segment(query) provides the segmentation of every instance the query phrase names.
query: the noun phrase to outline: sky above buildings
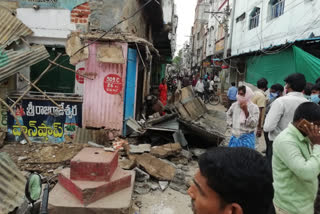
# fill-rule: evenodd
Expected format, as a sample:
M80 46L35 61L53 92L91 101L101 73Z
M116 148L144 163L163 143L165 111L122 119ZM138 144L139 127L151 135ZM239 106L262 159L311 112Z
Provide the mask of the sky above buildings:
M189 37L191 33L191 27L193 26L195 11L197 0L175 0L175 2L177 6L177 14L179 18L178 28L177 33L177 51L176 53L182 48L184 43L191 38L189 38Z

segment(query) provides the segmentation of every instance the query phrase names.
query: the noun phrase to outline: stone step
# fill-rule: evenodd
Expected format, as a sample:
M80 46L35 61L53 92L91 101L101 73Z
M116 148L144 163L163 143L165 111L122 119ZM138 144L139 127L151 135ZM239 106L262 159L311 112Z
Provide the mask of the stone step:
M95 214L104 214L108 213L113 214L132 214L131 208L132 204L131 201L133 192L134 182L134 178L135 176L134 171L130 171L131 175L131 183L130 187L122 190L111 195L101 199L86 206L82 204L78 199L64 188L61 184L57 184L54 188L50 193L49 202L49 214L68 214L72 213L77 214L86 214L90 213Z
M71 161L70 165L71 165L71 180L92 181L109 181L112 176L118 165L118 152L107 152L100 148L85 148L79 152Z
M119 191L124 189L130 187L131 183L132 173L131 171L125 171L119 168L117 168L115 172L109 181L82 181L72 180L70 177L70 168L65 168L67 169L62 170L58 178L60 184L77 198L79 199L82 204L87 205L105 197Z

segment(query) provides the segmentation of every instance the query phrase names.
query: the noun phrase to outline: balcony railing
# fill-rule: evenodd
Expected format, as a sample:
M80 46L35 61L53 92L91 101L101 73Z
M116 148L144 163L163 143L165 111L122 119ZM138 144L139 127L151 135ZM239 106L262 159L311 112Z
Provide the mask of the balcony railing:
M249 30L250 30L259 26L259 22L260 14L257 15L253 17L250 17Z

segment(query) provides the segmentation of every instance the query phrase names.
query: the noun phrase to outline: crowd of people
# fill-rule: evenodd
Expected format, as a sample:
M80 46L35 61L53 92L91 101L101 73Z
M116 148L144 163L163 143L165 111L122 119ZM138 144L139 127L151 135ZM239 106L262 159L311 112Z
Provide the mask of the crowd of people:
M234 82L228 92L229 106L227 113L227 123L233 132L228 147L220 147L207 151L199 160L199 169L188 192L192 200L192 205L195 213L200 214L275 214L316 214L320 212L320 197L318 198L320 166L320 78L314 83L307 83L304 74L294 73L286 78L284 87L281 83L273 84L269 89L267 79L263 78L257 81L258 90L253 92L251 88L246 86L235 87ZM266 146L265 157L255 150L257 139L265 137ZM201 80L195 87L201 86Z

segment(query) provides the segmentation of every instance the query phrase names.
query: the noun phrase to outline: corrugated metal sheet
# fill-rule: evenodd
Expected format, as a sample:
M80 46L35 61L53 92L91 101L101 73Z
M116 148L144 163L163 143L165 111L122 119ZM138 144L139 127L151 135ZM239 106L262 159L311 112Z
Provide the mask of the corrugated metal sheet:
M33 31L25 25L18 19L14 16L6 9L0 7L0 46L6 46L10 45L13 41L18 40L21 36L25 37L29 35L33 34Z
M0 51L0 81L9 77L14 74L18 72L22 69L28 67L41 61L49 57L49 54L46 49L45 46L41 45L36 45L38 46L34 46L29 50L24 50L18 51L8 50L1 52L1 48Z
M5 214L10 212L14 209L22 204L24 200L24 193L26 182L25 178L13 161L12 161L7 153L0 153L0 213Z
M83 121L83 126L85 127L104 128L110 130L116 130L120 136L122 132L124 108L123 106L124 100L124 93L126 74L126 64L118 64L102 63L97 61L96 56L98 46L103 44L94 44L89 47L89 57L86 64L86 70L87 74L95 74L96 76L94 80L86 80L84 87ZM119 94L113 95L107 93L104 89L104 78L110 74L115 74L121 77L122 81L122 90ZM126 43L117 43L122 46L123 54L126 63L127 59L127 50L128 48Z

